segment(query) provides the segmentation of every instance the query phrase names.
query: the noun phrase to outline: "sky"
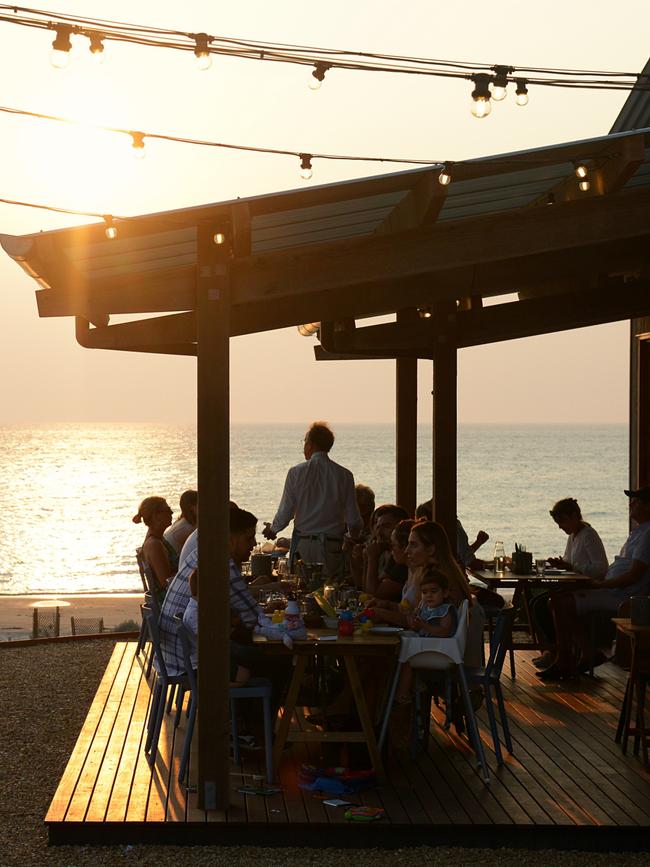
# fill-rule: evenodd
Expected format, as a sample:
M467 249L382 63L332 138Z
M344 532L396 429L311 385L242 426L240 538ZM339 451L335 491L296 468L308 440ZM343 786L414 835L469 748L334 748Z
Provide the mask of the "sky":
M607 134L627 94L531 87L529 105L516 108L512 94L483 121L470 116L469 82L331 70L318 93L308 90L309 68L218 57L207 72L197 71L192 54L108 42L102 66L93 63L86 40L74 39L70 65L64 71L52 68L49 58L53 33L0 23L1 105L82 119L91 123L190 137L311 152L393 155L436 161L471 158ZM459 2L441 12L439 4L406 0L397 5L383 0L328 0L328 4L258 0L230 4L70 0L42 1L39 9L196 32L369 51L528 66L640 71L649 56L650 4L620 1L615 10L602 0L540 4ZM295 158L235 153L163 142L147 142L145 160L134 161L125 138L0 113L3 166L0 197L87 211L135 215L303 186ZM81 349L75 342L72 319L38 319L34 295L36 284L0 251L0 363L4 372L0 394L0 424L98 421L145 421L193 424L196 414L195 359ZM473 423L508 422L619 423L627 421L629 323L615 324L463 350L459 354L459 421ZM313 341L285 329L231 340L231 422L300 422L323 417L333 424L391 422L394 418L394 361L314 362ZM79 224L78 218L0 204L0 232L15 235ZM315 163L313 185L402 168L360 163ZM421 421L431 417L431 362L419 363L419 410Z

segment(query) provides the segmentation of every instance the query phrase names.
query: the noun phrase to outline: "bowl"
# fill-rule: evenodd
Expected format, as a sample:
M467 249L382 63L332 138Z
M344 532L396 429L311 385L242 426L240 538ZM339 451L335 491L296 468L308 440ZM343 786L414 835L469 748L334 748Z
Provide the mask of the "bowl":
M338 630L338 618L334 617L328 617L324 615L321 617L326 628L334 630Z

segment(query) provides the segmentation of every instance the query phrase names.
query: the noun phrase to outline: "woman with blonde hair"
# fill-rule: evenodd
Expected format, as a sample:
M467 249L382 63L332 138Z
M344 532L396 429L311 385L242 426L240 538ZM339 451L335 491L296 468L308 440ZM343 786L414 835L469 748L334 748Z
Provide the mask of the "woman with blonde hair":
M164 598L169 580L175 575L178 569L178 554L173 546L164 537L164 531L171 525L173 512L164 498L157 496L149 496L142 501L136 514L132 519L134 523L138 524L143 522L148 528L142 547L142 554L144 559L149 567L156 586L156 591L160 602Z

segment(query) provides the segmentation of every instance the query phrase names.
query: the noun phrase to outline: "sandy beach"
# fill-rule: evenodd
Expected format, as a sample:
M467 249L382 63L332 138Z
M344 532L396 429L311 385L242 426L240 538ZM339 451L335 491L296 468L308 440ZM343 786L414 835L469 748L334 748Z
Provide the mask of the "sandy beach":
M142 594L132 593L117 594L29 595L0 596L0 641L20 640L32 637L33 613L35 608L46 613L58 607L60 618L60 635L71 635L71 617L88 618L103 618L105 630L114 630L116 626L131 620L139 624L140 620L139 606L142 601Z

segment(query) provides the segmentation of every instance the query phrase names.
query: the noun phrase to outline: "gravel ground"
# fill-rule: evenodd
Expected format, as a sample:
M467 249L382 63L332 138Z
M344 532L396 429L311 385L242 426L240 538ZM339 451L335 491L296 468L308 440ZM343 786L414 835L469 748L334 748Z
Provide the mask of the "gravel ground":
M112 642L89 642L0 650L0 864L4 867L40 867L44 865L151 865L157 867L190 865L328 865L344 867L384 864L435 865L514 865L536 867L552 864L557 867L589 861L589 867L648 864L648 854L570 853L546 851L495 850L423 847L397 850L269 849L246 847L48 847L44 816L112 650Z

